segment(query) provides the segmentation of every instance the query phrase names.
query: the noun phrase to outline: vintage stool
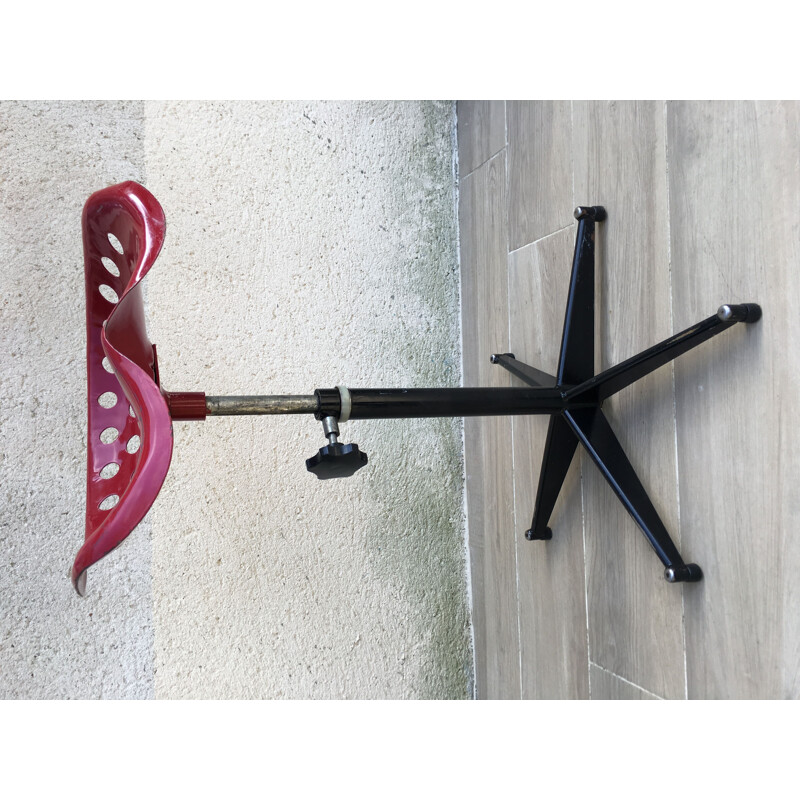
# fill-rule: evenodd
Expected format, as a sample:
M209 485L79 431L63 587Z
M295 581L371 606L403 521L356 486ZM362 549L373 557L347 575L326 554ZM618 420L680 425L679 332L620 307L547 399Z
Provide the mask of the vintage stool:
M122 542L146 515L164 482L172 457L172 420L203 420L208 415L309 413L322 422L328 444L306 461L307 469L322 479L350 476L368 462L356 444L340 443L338 424L353 419L549 414L550 418L532 523L525 535L530 541L551 539L548 522L578 443L582 444L663 562L668 582L700 581L703 573L698 565L684 563L600 407L605 399L683 353L740 322L755 323L762 315L758 304L722 305L716 314L600 374L594 374L594 267L595 223L607 218L602 206L576 208L578 228L558 366L554 376L524 364L509 353L491 355L491 362L502 366L527 385L523 388L389 389L319 389L307 396L206 397L202 392L170 392L161 388L156 349L147 337L140 284L159 254L165 235L165 216L157 200L141 185L127 182L95 192L87 201L82 217L87 310L88 449L85 541L74 562L70 576L79 595L85 592L86 570Z

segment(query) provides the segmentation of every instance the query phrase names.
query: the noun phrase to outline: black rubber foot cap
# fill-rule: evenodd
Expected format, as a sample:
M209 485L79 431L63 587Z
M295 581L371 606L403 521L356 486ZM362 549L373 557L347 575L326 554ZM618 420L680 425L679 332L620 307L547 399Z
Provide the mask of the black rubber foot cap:
M575 209L573 214L576 220L587 218L591 219L596 222L603 222L607 217L606 209L602 206L578 206Z
M686 582L698 582L704 577L701 569L697 564L691 563L683 565L665 568L665 578L669 583Z
M525 532L525 537L528 541L539 540L552 540L552 532L551 528L547 527L542 535L536 536L531 528Z
M758 321L762 318L762 310L759 304L752 303L743 304L747 310L747 315L744 321L748 324L754 323Z

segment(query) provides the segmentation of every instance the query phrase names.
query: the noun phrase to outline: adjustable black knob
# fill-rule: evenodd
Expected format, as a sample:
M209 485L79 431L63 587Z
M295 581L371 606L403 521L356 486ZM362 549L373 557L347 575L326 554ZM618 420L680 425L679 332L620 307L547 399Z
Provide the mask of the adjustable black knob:
M360 451L357 444L343 444L339 442L322 447L316 455L306 460L307 470L317 475L320 480L348 477L352 475L360 468L368 463L368 457L366 453Z
M322 480L336 478L349 477L368 462L367 454L360 451L357 444L343 444L338 441L339 430L336 418L332 416L327 416L322 420L324 433L329 440L329 444L321 448L316 455L306 460L307 469Z

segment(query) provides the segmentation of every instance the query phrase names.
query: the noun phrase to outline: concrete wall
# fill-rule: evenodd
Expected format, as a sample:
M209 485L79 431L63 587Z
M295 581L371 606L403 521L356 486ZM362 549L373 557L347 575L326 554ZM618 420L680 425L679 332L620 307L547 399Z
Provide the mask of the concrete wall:
M85 432L83 287L79 212L91 191L129 178L146 184L167 214L167 245L145 285L149 333L158 348L163 385L170 390L203 390L210 394L305 393L328 386L431 386L460 384L459 285L454 185L454 107L448 103L0 103L0 354L0 544L6 560L0 579L0 696L17 698L122 697L189 698L353 697L460 698L470 696L472 675L464 550L462 434L460 420L351 422L343 426L342 436L368 452L371 464L347 481L320 482L305 470L304 460L324 443L320 425L310 418L219 418L200 423L176 423L173 465L154 508L125 544L89 572L87 599L76 597L65 575L83 535Z

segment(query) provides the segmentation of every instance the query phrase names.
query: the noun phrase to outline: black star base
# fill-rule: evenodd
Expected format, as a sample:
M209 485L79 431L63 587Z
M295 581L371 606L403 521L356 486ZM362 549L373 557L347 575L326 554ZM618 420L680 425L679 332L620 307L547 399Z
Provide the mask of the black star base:
M491 361L503 367L530 386L558 390L564 406L550 417L531 528L524 534L528 540L547 540L552 538L549 521L577 446L582 444L615 493L642 531L665 567L665 576L668 582L699 582L704 575L697 564L684 562L602 410L603 401L668 362L739 322L753 323L761 319L761 309L757 304L723 305L716 314L688 329L599 374L594 374L594 275L595 223L606 219L604 207L577 207L574 215L579 222L557 372L551 375L516 360L512 353L493 355Z

